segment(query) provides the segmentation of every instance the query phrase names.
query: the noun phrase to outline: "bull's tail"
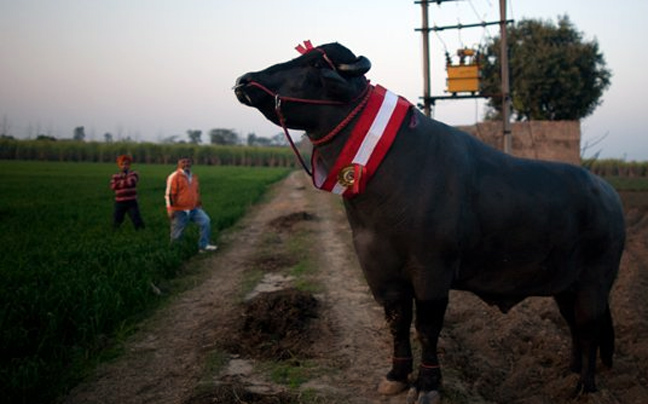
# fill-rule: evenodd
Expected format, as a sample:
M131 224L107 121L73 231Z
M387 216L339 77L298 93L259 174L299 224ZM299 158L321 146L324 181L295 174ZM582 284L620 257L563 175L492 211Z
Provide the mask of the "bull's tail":
M615 348L615 336L610 308L608 303L604 314L601 323L599 344L600 356L602 362L606 367L611 368L613 364L613 356Z

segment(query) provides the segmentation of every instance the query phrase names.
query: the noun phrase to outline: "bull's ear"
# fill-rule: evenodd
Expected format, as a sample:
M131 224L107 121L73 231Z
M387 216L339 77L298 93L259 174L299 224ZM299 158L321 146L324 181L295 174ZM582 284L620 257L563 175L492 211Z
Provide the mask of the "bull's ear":
M345 75L354 77L363 75L370 70L371 66L371 62L367 58L363 56L359 56L353 63L345 64L338 64L337 68L341 73Z
M321 76L323 80L327 93L336 100L347 101L353 97L354 88L349 82L336 71L328 69L323 69L321 72Z

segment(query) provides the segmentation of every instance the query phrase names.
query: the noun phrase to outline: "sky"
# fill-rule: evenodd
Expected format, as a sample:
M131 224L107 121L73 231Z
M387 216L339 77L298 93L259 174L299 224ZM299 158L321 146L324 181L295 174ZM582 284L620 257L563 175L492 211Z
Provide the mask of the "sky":
M205 143L212 128L234 129L244 139L250 133L271 138L282 130L267 120L257 111L238 103L232 91L236 78L247 72L254 71L300 56L293 48L305 39L316 45L337 41L373 63L366 77L417 104L423 92L422 34L415 29L422 26L422 8L412 0L329 0L323 1L289 0L264 1L257 0L0 0L0 129L18 138L34 138L39 134L71 139L76 127L83 126L88 140L103 141L105 132L116 138L158 142L173 135L185 140L187 130L202 130ZM648 53L641 46L648 37L648 1L620 0L615 2L600 0L508 0L506 19L541 19L556 22L558 16L567 15L586 41L596 40L612 75L611 84L594 113L581 121L583 155L648 162L648 103L642 101L648 88ZM445 50L454 54L458 48L479 46L500 33L498 25L430 33L432 95L445 95ZM429 25L442 26L496 21L500 19L498 0L463 0L429 5ZM471 125L481 120L485 110L483 99L438 101L432 117L451 125Z

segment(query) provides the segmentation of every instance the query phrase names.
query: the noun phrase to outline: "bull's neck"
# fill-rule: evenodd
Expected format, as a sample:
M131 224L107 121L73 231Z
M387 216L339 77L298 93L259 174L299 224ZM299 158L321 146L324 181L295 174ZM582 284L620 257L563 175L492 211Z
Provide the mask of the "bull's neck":
M334 121L337 125L327 131L321 131L321 134L317 133L307 133L313 145L322 155L327 161L330 158L334 159L339 153L351 134L352 129L362 112L374 89L373 86L367 83L366 87L358 96L356 102L350 104L348 108L342 109L334 116L327 116L323 123Z
M313 142L313 148L317 150L325 161L333 163L344 147L351 135L354 126L359 117L355 116L347 122L345 126L338 131L337 131L336 135L326 142L319 143ZM339 120L346 119L349 115L347 114Z

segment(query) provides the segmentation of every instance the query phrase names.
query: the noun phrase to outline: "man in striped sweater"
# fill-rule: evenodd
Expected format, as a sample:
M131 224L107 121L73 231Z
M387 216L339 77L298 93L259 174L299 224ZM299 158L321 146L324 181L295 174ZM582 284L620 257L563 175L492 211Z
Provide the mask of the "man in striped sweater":
M139 179L139 174L135 171L130 170L132 161L132 157L128 155L120 155L117 159L117 164L119 168L120 172L112 176L110 184L115 193L115 199L113 219L113 225L116 230L123 223L125 215L128 214L132 221L136 230L142 229L145 227L138 207L136 187Z
M171 242L179 240L182 236L187 225L192 221L196 223L199 227L200 234L199 243L199 248L200 252L213 251L218 248L214 245L210 245L211 230L210 223L210 218L202 208L198 176L191 172L192 161L188 158L180 158L178 162L177 170L170 174L167 178L165 196L167 213L171 221Z

